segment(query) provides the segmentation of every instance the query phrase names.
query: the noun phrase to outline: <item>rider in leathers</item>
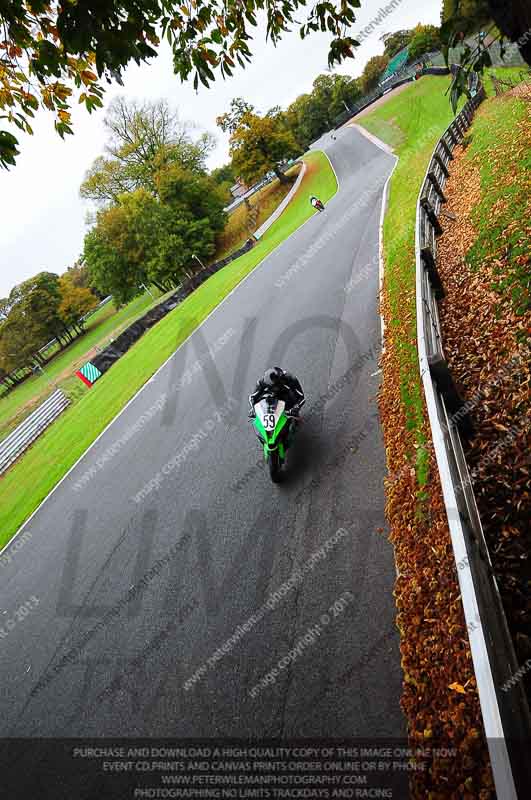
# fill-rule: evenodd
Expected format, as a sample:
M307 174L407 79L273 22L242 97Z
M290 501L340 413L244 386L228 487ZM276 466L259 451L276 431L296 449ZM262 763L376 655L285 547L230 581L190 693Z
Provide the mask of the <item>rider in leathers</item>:
M278 367L274 367L267 370L262 378L258 380L254 391L249 397L249 401L251 408L249 415L250 419L255 416L254 405L260 401L265 394L273 394L276 398L285 402L286 406L286 413L296 417L304 400L304 394L299 380L294 376Z

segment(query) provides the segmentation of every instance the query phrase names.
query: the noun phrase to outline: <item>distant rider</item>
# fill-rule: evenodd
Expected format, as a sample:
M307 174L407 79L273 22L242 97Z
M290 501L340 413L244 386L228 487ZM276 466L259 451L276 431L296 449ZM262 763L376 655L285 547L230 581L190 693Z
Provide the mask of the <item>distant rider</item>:
M324 209L324 206L322 202L315 196L311 196L310 201L311 205L315 208L322 210Z
M304 393L301 385L298 379L293 375L283 370L279 367L274 367L267 370L262 378L258 380L254 391L249 397L249 401L251 408L249 415L250 418L254 418L255 414L254 407L266 394L271 394L276 398L285 402L286 406L286 412L296 417L304 401Z

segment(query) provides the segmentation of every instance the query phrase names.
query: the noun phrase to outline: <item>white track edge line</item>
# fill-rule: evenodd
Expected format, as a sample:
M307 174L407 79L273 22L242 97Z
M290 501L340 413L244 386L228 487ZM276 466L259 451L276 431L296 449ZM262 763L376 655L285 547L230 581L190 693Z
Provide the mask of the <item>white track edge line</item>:
M347 127L353 128L379 148L390 155L395 155L393 148L392 148L380 139L360 125L356 123L351 124L346 126Z
M389 184L399 160L398 156L394 155L395 162L391 171L384 185L382 196L382 201L379 228L379 304L382 298L385 266L383 244L383 232L384 220L387 209L389 194ZM385 323L383 314L379 311L381 327L382 353L385 349Z

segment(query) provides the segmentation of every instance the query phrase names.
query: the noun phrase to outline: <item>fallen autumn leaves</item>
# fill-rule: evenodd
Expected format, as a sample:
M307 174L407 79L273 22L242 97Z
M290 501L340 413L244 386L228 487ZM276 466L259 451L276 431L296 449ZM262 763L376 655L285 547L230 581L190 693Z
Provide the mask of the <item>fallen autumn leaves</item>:
M530 409L530 361L531 305L529 293L530 179L524 164L531 148L530 115L531 86L523 84L513 93L488 101L478 114L468 149L458 148L447 185L448 210L457 216L455 222L443 217L444 234L439 241L439 270L447 295L440 308L444 344L451 372L462 388L465 399L481 390L482 400L472 413L476 434L465 450L485 534L519 663L531 657L531 493L529 451ZM518 367L496 382L495 378L502 366L517 356ZM531 700L531 674L522 678Z
M456 757L425 759L428 770L411 773L411 794L413 798L436 800L452 798L492 798L493 792L488 753L483 735L480 710L465 622L461 602L455 564L426 414L424 428L430 451L430 467L427 487L429 501L419 508L414 452L415 446L413 433L408 428L399 388L400 354L394 339L402 333L388 326L382 364L384 378L380 398L380 410L383 423L388 468L392 477L386 485L387 502L386 507L398 572L395 594L398 612L397 621L401 639L401 660L404 676L402 707L407 717L410 747L456 748ZM384 287L382 312L386 321L390 319L389 301ZM407 293L414 289L402 286L405 306Z

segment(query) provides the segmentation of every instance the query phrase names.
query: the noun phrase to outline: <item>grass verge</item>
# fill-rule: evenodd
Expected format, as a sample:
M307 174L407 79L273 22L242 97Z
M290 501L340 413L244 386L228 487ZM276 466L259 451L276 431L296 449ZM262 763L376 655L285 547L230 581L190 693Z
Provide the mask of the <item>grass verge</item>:
M337 191L336 179L327 157L317 150L304 156L307 170L298 192L282 214L253 249L212 276L189 297L143 336L75 405L67 410L54 424L0 480L2 499L0 510L0 547L4 546L37 506L130 399L165 361L232 289L268 255L314 213L308 201L309 194L314 193L327 202Z
M81 382L73 373L88 360L96 347L103 347L136 319L146 313L149 308L157 303L146 293L117 310L111 301L99 310L87 321L85 334L76 338L74 342L62 352L58 353L45 367L45 376L40 373L30 377L17 387L0 398L0 441L12 430L57 388L61 388L74 402L84 393ZM155 288L151 290L155 297L161 293Z
M286 173L290 179L288 183L282 183L277 179L263 188L249 199L249 209L244 202L230 215L226 226L222 234L218 239L216 253L212 261L220 260L230 253L242 246L249 237L253 233L269 218L291 189L300 170L300 166L296 165Z
M445 92L449 84L448 77L425 76L388 102L360 120L361 125L393 147L399 159L390 183L388 208L384 222L385 289L388 299L389 319L385 321L393 341L399 363L398 379L409 445L408 457L416 471L420 492L427 482L429 457L425 447L426 439L424 427L422 386L419 373L416 343L415 278L415 232L416 202L429 159L437 141L454 116Z

